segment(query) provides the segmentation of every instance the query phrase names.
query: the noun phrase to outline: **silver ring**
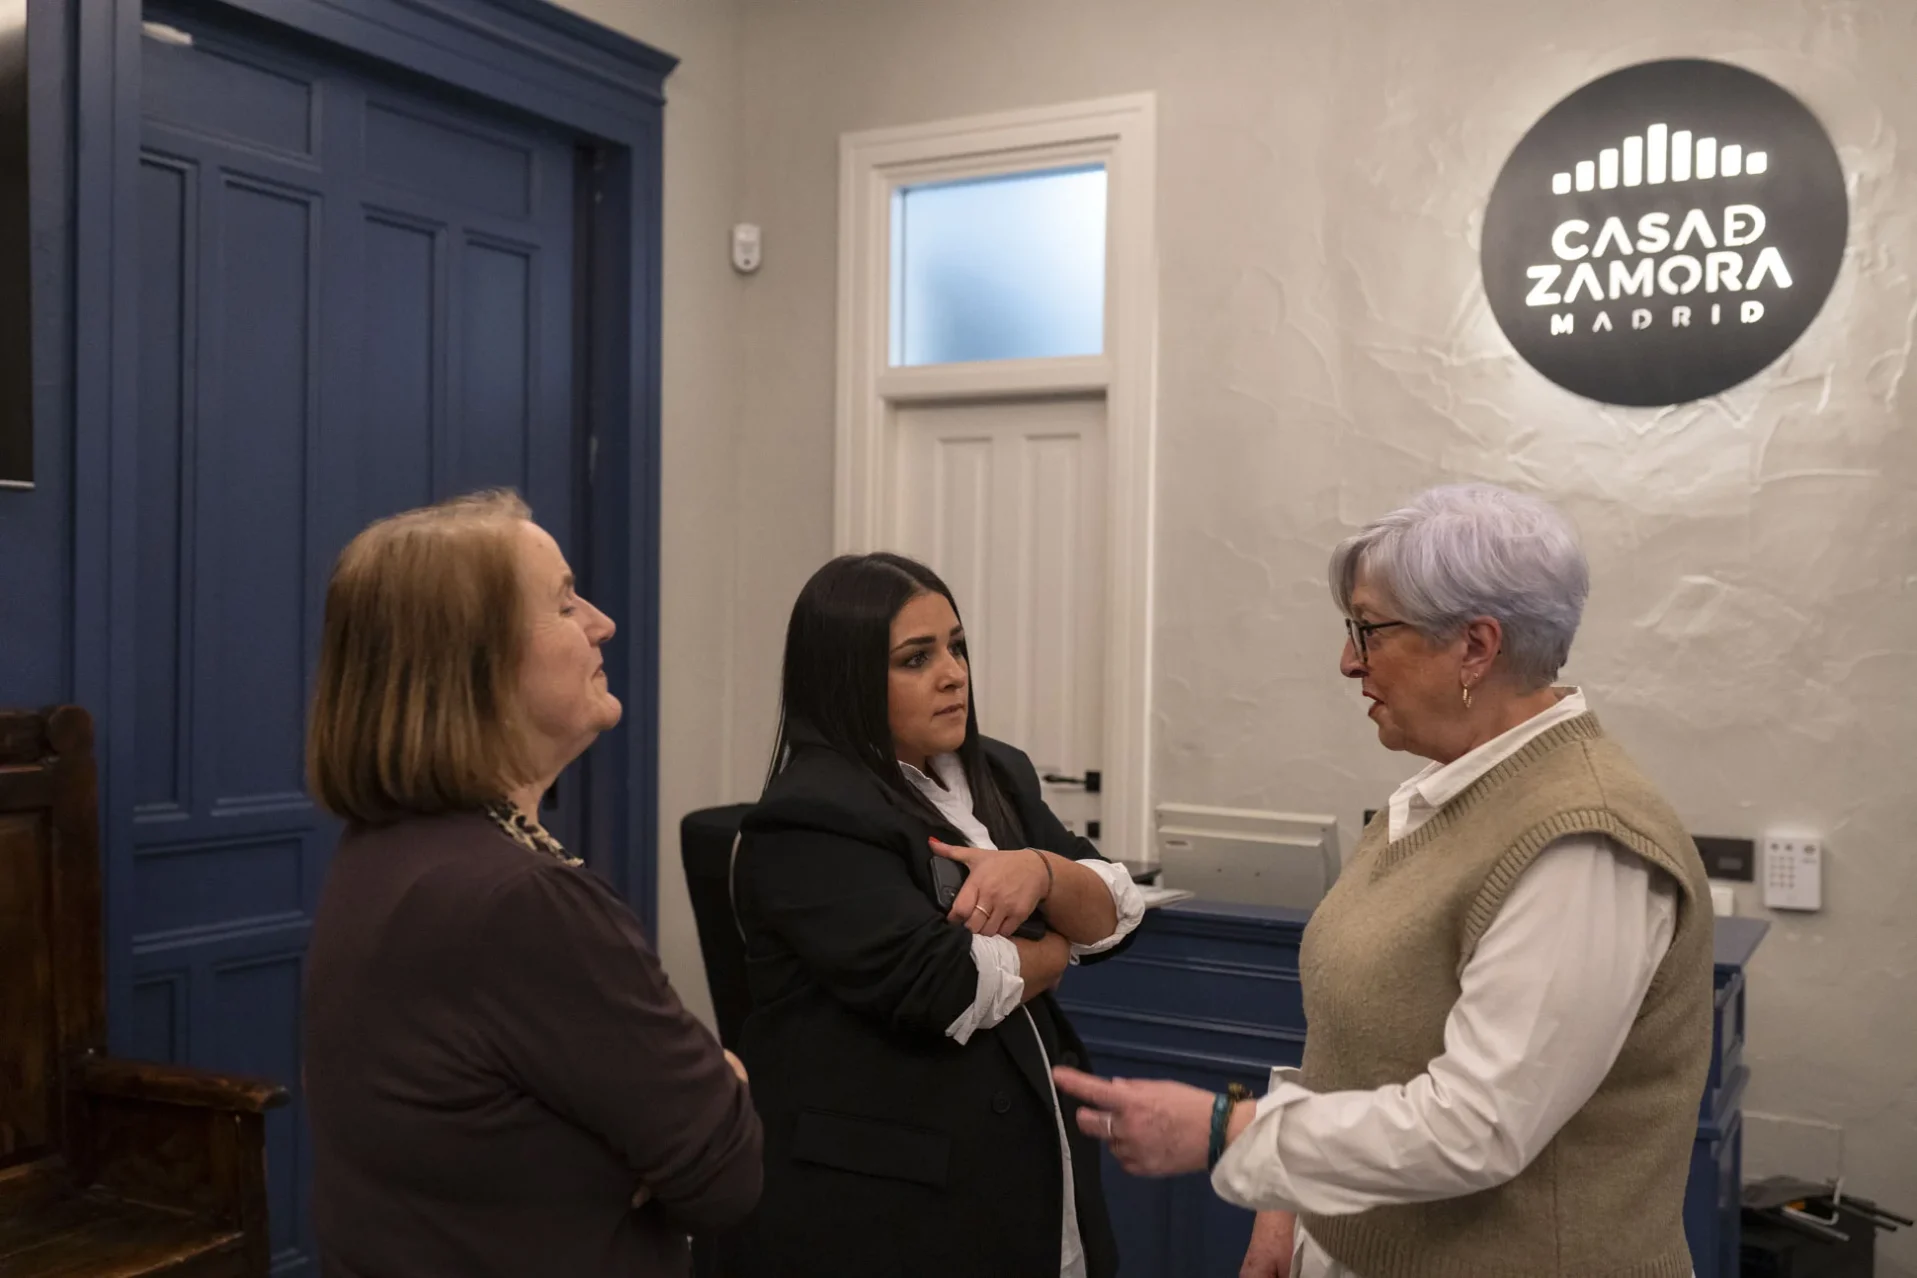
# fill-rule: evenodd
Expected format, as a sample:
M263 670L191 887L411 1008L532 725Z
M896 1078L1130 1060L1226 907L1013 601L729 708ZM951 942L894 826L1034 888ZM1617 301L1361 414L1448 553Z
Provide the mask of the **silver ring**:
M1106 1138L1108 1141L1115 1138L1115 1115L1109 1112L1105 1114L1106 1122Z
M985 913L989 918L990 912L981 906L975 906L973 913Z

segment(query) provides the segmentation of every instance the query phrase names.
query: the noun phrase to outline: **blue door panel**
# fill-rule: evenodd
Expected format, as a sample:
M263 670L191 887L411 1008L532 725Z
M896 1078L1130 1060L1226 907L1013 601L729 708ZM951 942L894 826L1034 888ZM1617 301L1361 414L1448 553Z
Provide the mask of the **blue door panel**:
M468 120L449 113L426 110L415 104L401 104L385 96L368 103L365 114L365 173L372 182L443 202L465 214L486 213L521 222L533 215L536 207L537 156L520 140L498 136Z
M226 961L210 964L209 1007L197 1010L214 1032L205 1056L222 1068L261 1076L285 1078L285 1062L299 1060L302 969L304 933L282 933ZM309 1177L288 1166L282 1173L268 1175L269 1225L276 1268L297 1265L306 1258L304 1208ZM290 1106L266 1114L269 1172L275 1155L299 1158L299 1170L304 1170L303 1113Z
M462 423L455 465L455 485L466 488L502 482L524 490L529 478L525 442L531 410L527 321L533 302L533 263L525 252L469 238L457 249L456 286L462 315L499 317L499 324L462 324L454 392Z
M567 138L280 44L153 12L193 36L192 46L143 41L136 734L131 847L109 849L110 870L135 884L132 922L109 939L111 963L132 968L132 1001L111 1011L119 1050L273 1078L292 1089L297 1103L268 1117L269 1192L276 1271L311 1270L310 1159L299 1092L301 978L307 934L337 827L304 793L302 741L326 577L343 542L372 519L475 487L515 486L565 545L570 536L574 471L571 334L574 147ZM550 818L563 837L577 822L563 803Z
M359 417L367 428L353 468L363 501L372 509L402 509L430 502L435 491L434 467L444 376L437 331L444 245L441 227L403 220L391 214L363 214L360 230L364 256L360 282L360 331L378 339L366 342L359 383Z
M192 165L149 157L141 164L141 360L138 447L139 538L136 601L136 768L133 799L142 811L176 808L183 800L184 730L183 601L188 575L180 558L183 457L191 441L187 399L191 387L189 349L193 339L187 307L188 285L196 269L196 256L186 230L195 215L196 174Z
M145 978L134 985L128 1035L132 1054L142 1059L170 1061L184 1059L185 1053L180 1046L181 1016L184 999L179 986L183 978L164 974Z
M298 918L305 906L306 890L303 868L306 858L305 833L291 830L278 837L233 840L208 846L168 846L154 839L133 867L143 929L148 936L172 936L233 923L233 902L244 902L252 919Z
M311 155L315 148L315 77L306 69L257 47L242 47L208 37L204 27L199 27L200 38L190 50L165 41L143 41L141 72L142 111L147 121L172 123L199 135L292 155ZM151 15L166 22L165 14Z
M306 458L316 427L317 290L313 286L322 211L317 196L274 187L227 172L208 191L201 301L206 329L201 364L206 380L198 418L194 622L197 664L195 752L200 794L215 817L224 808L290 803L289 819L310 824L311 810L303 800L301 740L304 717L305 635L318 618L308 616L304 549L307 505Z
M504 485L517 489L570 554L572 495L572 148L567 141L402 97L394 89L371 85L329 101L329 111L345 111L365 140L366 158L348 252L362 264L354 274L362 331L343 340L368 367L354 385L379 396L376 414L393 425L405 423L407 448L430 447L434 496ZM400 368L431 368L431 382L408 381ZM426 358L401 366L395 347L417 351Z

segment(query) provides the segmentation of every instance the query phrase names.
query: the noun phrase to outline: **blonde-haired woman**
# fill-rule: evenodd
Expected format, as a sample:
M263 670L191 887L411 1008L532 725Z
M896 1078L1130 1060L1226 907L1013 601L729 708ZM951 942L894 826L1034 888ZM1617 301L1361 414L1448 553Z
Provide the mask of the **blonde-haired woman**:
M340 556L329 587L308 748L309 783L320 803L347 823L315 920L307 967L305 1080L314 1140L314 1209L322 1273L330 1278L680 1275L688 1272L687 1234L734 1224L751 1210L761 1186L761 1130L736 1063L681 1006L631 910L538 825L537 801L559 772L621 717L600 658L615 625L579 594L560 548L511 493L485 493L394 516L364 529Z

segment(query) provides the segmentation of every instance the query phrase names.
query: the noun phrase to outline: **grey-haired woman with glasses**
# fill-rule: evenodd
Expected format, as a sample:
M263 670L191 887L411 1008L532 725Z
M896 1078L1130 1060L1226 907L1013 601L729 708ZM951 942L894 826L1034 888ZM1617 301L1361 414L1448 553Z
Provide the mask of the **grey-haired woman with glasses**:
M1060 1070L1059 1085L1087 1102L1078 1120L1132 1172L1160 1176L1208 1167L1220 1197L1260 1212L1241 1274L1267 1278L1456 1278L1463 1275L1683 1278L1693 1272L1682 1223L1684 1188L1711 1043L1712 915L1703 864L1675 811L1598 722L1580 689L1557 685L1589 591L1586 561L1568 521L1544 501L1477 484L1431 490L1340 543L1330 559L1330 586L1347 628L1339 670L1357 684L1382 745L1430 761L1391 796L1307 927L1299 964L1309 1030L1301 1070L1275 1069L1264 1098L1239 1100L1168 1082L1111 1082Z

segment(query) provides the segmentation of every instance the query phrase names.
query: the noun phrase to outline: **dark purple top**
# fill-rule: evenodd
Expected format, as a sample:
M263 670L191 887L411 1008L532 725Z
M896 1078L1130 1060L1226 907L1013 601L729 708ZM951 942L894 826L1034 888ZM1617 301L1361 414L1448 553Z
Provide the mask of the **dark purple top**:
M515 844L482 815L418 819L345 834L329 872L307 956L305 1082L314 1142L314 1217L324 1278L646 1278L689 1273L688 1234L733 1225L751 1211L761 1187L761 1127L745 1088L736 1080L714 1037L682 1007L631 910L598 876ZM629 1202L643 1184L651 1197L638 1211Z

